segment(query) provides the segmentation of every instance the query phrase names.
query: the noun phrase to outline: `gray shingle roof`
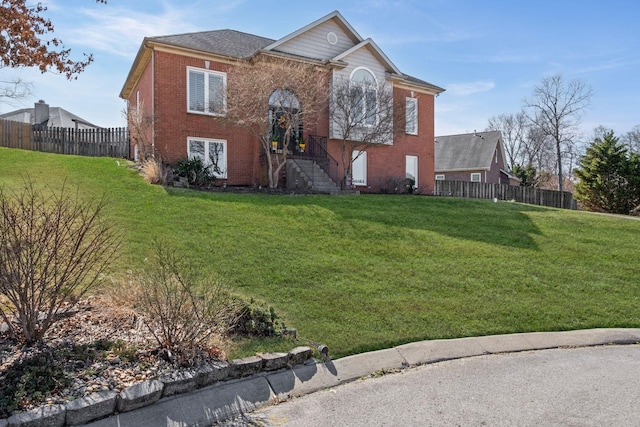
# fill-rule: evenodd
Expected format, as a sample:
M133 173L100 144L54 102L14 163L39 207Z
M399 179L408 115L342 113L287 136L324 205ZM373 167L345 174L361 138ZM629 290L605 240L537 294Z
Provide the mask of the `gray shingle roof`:
M82 129L90 129L99 128L100 126L95 125L68 111L60 107L49 107L49 119L44 125L48 127L77 128ZM25 109L16 110L11 112L0 114L0 119L16 121L26 123L35 124L35 119L34 108L23 108Z
M233 30L224 29L219 30L199 32L147 38L148 40L171 45L234 58L247 58L252 56L259 50L273 43L275 40L249 34Z
M494 158L496 148L501 141L501 131L489 131L457 135L439 136L435 138L435 171L468 170L489 169L493 158Z

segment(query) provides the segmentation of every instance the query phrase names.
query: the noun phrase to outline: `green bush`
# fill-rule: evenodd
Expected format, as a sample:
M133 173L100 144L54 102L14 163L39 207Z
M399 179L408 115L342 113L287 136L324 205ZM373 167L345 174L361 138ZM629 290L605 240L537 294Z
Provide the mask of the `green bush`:
M203 186L212 185L215 183L216 177L212 172L210 167L206 165L202 159L198 157L188 159L186 158L179 160L175 167L174 174L179 177L187 178L189 184L197 186Z
M0 377L0 418L8 417L13 412L31 404L37 404L53 392L63 389L71 385L72 379L65 376L63 366L64 362L56 357L52 349L45 348L44 350L24 359L19 360L10 368L5 370L5 374Z
M285 328L285 324L280 320L273 307L269 306L259 305L252 299L248 302L242 300L238 320L235 326L230 332L234 335L269 337L281 335Z

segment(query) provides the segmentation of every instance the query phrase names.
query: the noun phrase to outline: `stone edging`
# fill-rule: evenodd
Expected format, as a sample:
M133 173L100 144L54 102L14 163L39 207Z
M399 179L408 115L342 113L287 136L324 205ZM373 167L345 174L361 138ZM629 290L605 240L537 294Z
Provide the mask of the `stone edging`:
M152 380L148 380L128 387L119 392L111 390L97 392L64 404L46 405L33 410L13 415L6 419L0 419L0 427L59 427L79 425L114 414L134 410L148 405L164 397L193 391L222 381L240 378L263 372L273 371L302 364L312 357L313 351L309 346L299 346L286 353L269 353L233 360L229 362L219 361L194 369L177 371Z

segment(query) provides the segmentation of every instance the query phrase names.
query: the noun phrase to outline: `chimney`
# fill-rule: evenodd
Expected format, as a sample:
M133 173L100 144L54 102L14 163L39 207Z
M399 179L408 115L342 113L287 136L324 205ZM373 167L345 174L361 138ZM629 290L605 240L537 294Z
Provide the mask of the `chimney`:
M34 125L41 125L46 126L49 119L49 106L44 100L40 100L35 103L34 114Z

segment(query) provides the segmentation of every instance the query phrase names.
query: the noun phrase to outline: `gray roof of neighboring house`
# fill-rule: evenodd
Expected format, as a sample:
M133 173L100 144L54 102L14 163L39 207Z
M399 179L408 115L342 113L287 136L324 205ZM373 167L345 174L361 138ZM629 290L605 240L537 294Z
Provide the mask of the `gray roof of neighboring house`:
M488 170L490 167L495 155L495 150L498 145L502 151L502 136L500 131L490 131L488 132L477 132L466 134L441 136L435 137L435 171L474 170ZM502 164L501 169L506 168Z
M199 32L147 38L148 40L162 43L196 50L234 58L249 58L263 48L272 44L275 40L249 34L233 30L224 29L219 30Z
M95 125L68 111L60 107L49 107L49 119L44 125L48 127L77 128L82 129L89 129L100 128L100 126ZM2 114L0 114L0 119L16 121L26 123L35 124L35 116L34 112L35 108L26 108Z

